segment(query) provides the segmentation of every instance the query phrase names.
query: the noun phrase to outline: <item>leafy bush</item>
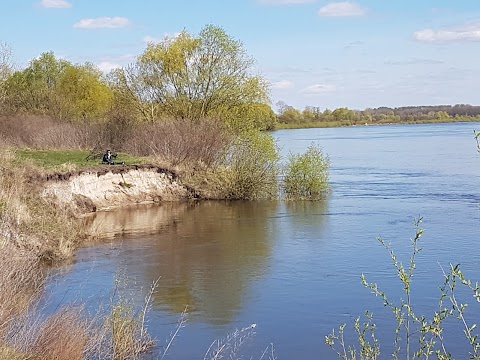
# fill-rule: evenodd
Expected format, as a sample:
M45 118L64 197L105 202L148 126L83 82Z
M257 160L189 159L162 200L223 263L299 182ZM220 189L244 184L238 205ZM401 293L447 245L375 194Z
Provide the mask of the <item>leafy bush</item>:
M284 183L283 185L285 193L287 199L304 200L315 200L320 198L328 191L329 169L330 164L328 156L324 155L321 148L312 144L303 155L290 154L288 162L285 169Z
M278 163L279 157L277 147L274 138L270 135L262 133L258 131L251 131L237 138L232 144L226 156L224 163L225 167L223 173L225 184L225 198L230 199L255 200L276 198L278 191L278 184L277 180L278 172Z

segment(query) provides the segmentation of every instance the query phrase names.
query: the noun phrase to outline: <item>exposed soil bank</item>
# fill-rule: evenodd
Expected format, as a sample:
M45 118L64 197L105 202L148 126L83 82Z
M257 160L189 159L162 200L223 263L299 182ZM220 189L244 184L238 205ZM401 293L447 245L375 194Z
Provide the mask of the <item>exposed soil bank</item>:
M168 170L151 165L144 165L140 166L113 166L83 170L76 173L51 174L40 180L44 182L43 197L52 199L59 205L74 208L76 213L86 213L139 204L179 201L186 200L198 197L194 191L182 183L176 175Z

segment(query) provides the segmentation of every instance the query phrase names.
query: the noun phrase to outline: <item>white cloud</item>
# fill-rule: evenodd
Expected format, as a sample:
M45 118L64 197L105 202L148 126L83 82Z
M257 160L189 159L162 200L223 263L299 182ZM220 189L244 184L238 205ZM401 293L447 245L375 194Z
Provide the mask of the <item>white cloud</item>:
M123 67L120 64L114 63L107 61L103 61L99 63L98 62L97 66L99 70L105 73L107 73L117 68Z
M281 81L275 82L271 84L271 88L273 89L280 90L289 89L293 87L293 82L287 80L283 80Z
M72 6L72 4L65 0L42 0L41 2L41 6L45 8L71 8Z
M258 0L258 2L262 4L275 5L280 5L299 4L304 4L313 3L317 1L315 0Z
M111 29L118 28L122 28L126 27L130 25L130 21L126 18L122 17L112 17L114 18L106 17L102 17L98 18L83 19L74 24L74 28L83 29L95 29L106 28Z
M338 2L332 3L326 5L321 8L318 13L320 16L337 17L347 17L362 16L367 13L366 9L362 8L358 4L350 2Z
M414 39L420 42L435 43L463 42L476 41L480 41L480 23L471 23L463 26L441 30L427 29L422 30L418 31L413 34Z
M315 84L310 86L309 86L301 90L302 93L311 95L320 94L331 93L336 91L336 87L334 85L324 84Z

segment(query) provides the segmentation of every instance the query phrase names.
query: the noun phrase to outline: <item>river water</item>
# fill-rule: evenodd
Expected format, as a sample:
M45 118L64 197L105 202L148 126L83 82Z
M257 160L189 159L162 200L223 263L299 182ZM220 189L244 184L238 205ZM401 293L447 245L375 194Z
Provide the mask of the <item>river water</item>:
M325 336L342 323L347 323L346 339L350 344L354 340L353 321L366 310L373 311L381 344L382 358L390 358L395 324L391 312L361 284L360 275L364 273L369 281L376 282L396 303L403 295L403 287L396 275L387 251L375 240L380 236L389 243L406 266L411 253L410 240L415 234L414 220L422 215L424 233L412 287L412 301L418 314L431 316L436 309L443 279L441 270L458 263L469 278L480 281L479 221L480 217L480 159L473 136L473 129L480 129L480 123L414 125L288 130L274 133L285 159L290 152L303 152L312 143L320 145L331 160L331 194L322 202L206 202L195 204L169 204L99 214L93 225L99 232L124 233L112 240L77 251L74 263L62 270L51 284L50 309L72 302L84 302L91 310L108 301L114 287L115 279L128 274L129 286L140 303L153 281L161 277L149 319L149 330L163 345L187 305L187 322L169 351L168 359L202 359L210 343L255 322L255 337L249 340L242 351L245 358L259 359L263 349L272 344L279 359L335 359L336 355L325 343ZM446 323L447 348L459 359L468 357L468 345L457 322L452 320ZM480 304L460 288L460 294L471 305L467 311L468 321L477 322L480 314Z

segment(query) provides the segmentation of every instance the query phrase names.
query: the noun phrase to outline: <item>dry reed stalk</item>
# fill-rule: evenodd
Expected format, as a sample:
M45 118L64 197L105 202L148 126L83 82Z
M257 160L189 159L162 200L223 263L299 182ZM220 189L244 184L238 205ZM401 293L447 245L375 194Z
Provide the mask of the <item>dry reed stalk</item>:
M224 358L231 358L229 359L239 358L238 354L241 348L247 340L252 338L255 334L256 323L249 326L241 329L236 330L222 339L215 340L210 346L204 356L204 360L216 360Z

